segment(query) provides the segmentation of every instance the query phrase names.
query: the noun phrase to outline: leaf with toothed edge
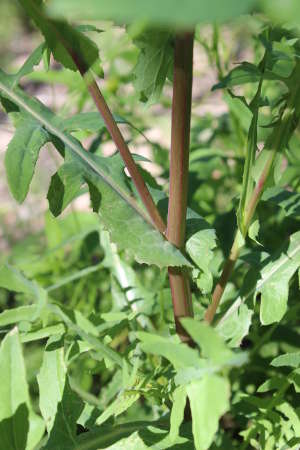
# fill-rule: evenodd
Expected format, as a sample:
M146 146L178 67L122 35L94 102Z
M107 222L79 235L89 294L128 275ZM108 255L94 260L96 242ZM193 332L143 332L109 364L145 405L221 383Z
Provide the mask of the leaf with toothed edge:
M20 88L12 88L12 78L0 70L0 95L9 105L9 110L19 113L23 117L30 118L37 128L42 127L46 130L55 146L59 149L60 153L68 156L76 166L79 174L80 172L84 180L88 180L101 193L100 212L101 220L110 232L112 240L117 244L119 248L128 250L139 263L154 264L160 267L171 266L191 266L190 262L186 258L177 248L169 243L156 229L152 224L146 211L135 198L125 179L119 176L118 168L110 164L110 160L92 155L87 153L81 145L78 140L63 131L63 121L36 99L28 96Z

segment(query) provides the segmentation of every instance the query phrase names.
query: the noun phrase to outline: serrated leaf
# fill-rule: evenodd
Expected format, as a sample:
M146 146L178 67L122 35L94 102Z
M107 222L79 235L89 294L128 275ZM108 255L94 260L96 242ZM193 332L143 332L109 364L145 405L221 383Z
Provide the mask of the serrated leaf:
M185 318L180 320L182 324L188 333L201 349L202 351L202 356L209 359L212 363L221 365L226 363L233 357L233 353L227 347L223 340L220 336L216 330L206 323L200 322L190 318Z
M216 231L199 215L188 208L187 215L186 232L187 236L186 245L186 251L195 263L201 270L203 272L197 281L198 287L205 293L209 292L212 286L213 279L212 278L212 274L210 268L210 264L214 255L213 251L216 246Z
M297 353L289 353L282 355L279 356L272 360L271 365L275 367L281 367L285 366L297 368L300 366L300 352L295 352Z
M0 450L34 450L44 434L44 424L41 418L35 415L32 410L29 398L27 381L26 380L25 365L17 328L15 328L5 337L1 344L0 351L0 396L1 400L0 405Z
M6 172L9 186L14 197L19 203L23 202L27 195L32 178L34 173L35 167L41 148L50 140L47 132L41 124L39 127L35 121L26 120L22 125L19 125L14 135L7 148L5 159Z
M195 381L186 387L187 392L190 402L194 440L196 450L205 450L209 448L213 441L214 436L218 429L219 418L228 410L229 406L230 387L227 380L216 375L208 375L197 381Z
M282 247L279 251L267 258L265 258L258 268L251 269L246 275L240 296L228 312L228 317L235 311L236 305L239 306L241 302L254 295L261 294L260 320L263 325L267 325L281 320L287 309L287 305L289 286L289 282L291 278L297 270L300 265L300 232L295 232L290 238Z
M259 68L255 65L247 62L244 62L237 67L231 70L224 78L220 80L220 82L213 86L212 90L215 90L225 88L229 88L247 83L259 82L261 76L261 72Z
M245 0L242 2L235 0L228 0L225 5L222 0L212 0L203 4L199 4L198 0L186 0L183 4L175 0L164 0L164 2L157 0L153 0L149 2L145 0L113 0L108 1L104 0L88 0L84 5L78 0L72 1L72 8L70 8L70 0L52 0L49 6L51 12L61 16L68 14L77 19L111 19L119 22L128 23L136 21L148 22L154 25L163 25L184 28L189 28L199 22L207 22L222 21L241 14L249 9L254 2L250 0Z
M89 38L65 22L48 19L45 15L43 9L43 3L39 0L18 0L25 10L28 16L32 18L36 26L40 29L44 36L47 44L51 50L55 59L67 68L77 71L77 67L74 62L73 57L79 63L84 71L88 68L91 68L98 58L98 48Z
M52 429L57 411L58 405L62 400L66 379L66 366L64 360L64 349L63 344L57 336L53 336L48 341L44 351L43 360L42 365L38 374L37 378L39 389L39 407L46 424L48 434Z
M59 146L61 152L67 152L72 157L84 179L88 179L101 192L101 219L110 232L113 241L117 243L120 249L126 249L133 254L138 262L157 265L161 267L166 266L176 266L191 265L178 249L170 244L153 226L146 212L134 198L131 190L123 179L111 164L110 166L107 159L94 156L86 152L77 140L63 131L63 125L58 117L54 116L51 111L35 99L28 96L18 88L11 89L11 77L0 71L0 90L3 97L8 98L14 109L34 119L38 126L43 126L51 135L55 144ZM117 170L121 171L121 164Z
M157 101L161 93L168 73L172 66L173 58L172 35L168 32L151 29L145 31L140 35L134 39L134 43L140 48L140 51L137 63L133 71L134 81L134 85L136 89L140 94L141 100L153 103Z
M221 319L216 328L220 334L228 343L229 347L239 347L244 337L247 336L250 328L253 311L248 308L246 304L242 303L241 305L237 307L227 316L227 314Z

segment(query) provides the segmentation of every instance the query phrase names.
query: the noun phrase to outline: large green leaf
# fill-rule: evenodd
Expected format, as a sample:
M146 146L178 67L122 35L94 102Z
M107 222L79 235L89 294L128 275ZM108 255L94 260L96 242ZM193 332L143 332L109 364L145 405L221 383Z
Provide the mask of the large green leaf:
M192 382L186 389L190 402L192 416L194 441L196 450L205 450L209 448L213 441L214 436L218 428L219 418L226 412L229 407L229 401L230 391L229 384L227 380L216 375L207 375L200 380Z
M187 28L192 26L199 22L210 22L218 20L223 21L239 15L247 11L255 1L251 0L228 0L225 2L221 0L202 1L196 0L187 0L183 2L179 2L176 0L153 0L149 1L145 0L87 0L84 4L78 0L50 0L49 5L50 11L61 16L67 15L74 18L105 19L111 19L121 22L129 23L133 21L141 20L156 25L165 25L175 27Z
M47 108L37 100L28 96L18 88L12 88L12 79L0 70L0 90L5 102L9 102L9 110L18 112L36 122L36 127L43 127L49 134L62 153L66 153L69 159L73 161L82 177L90 183L99 191L101 200L101 219L110 232L113 241L117 243L120 248L124 248L133 254L138 262L150 264L155 264L161 267L166 266L176 266L191 265L178 249L170 244L153 226L146 211L135 199L130 189L124 180L122 167L119 163L117 170L109 164L109 160L88 154L76 139L63 131L63 122Z
M297 232L290 236L290 239L284 243L280 250L263 261L258 268L254 268L249 271L245 278L241 293L226 315L227 316L223 323L223 327L226 321L231 317L245 300L253 295L261 294L260 320L263 325L268 325L272 323L280 321L287 309L287 305L290 280L300 265L300 232Z
M0 450L34 450L42 437L44 430L44 424L41 418L37 416L32 410L29 398L27 381L26 380L25 366L18 331L16 327L5 337L1 344L0 353Z

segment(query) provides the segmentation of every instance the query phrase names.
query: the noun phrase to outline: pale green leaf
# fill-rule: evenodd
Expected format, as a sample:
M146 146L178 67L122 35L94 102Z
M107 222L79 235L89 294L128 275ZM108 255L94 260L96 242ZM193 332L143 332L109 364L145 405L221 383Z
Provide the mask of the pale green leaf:
M189 318L185 318L180 320L181 322L188 333L201 349L202 351L202 356L209 359L212 363L221 365L226 363L233 357L233 353L228 348L221 337L216 330L206 323L197 321L197 320Z
M37 309L37 305L27 305L25 306L21 306L17 308L9 309L7 309L0 314L0 327L16 323L23 321L30 321L35 320Z
M196 450L207 450L213 442L214 436L218 429L218 423L221 416L228 410L229 406L230 388L227 380L216 375L207 376L207 375L200 380L192 382L186 389L190 402L192 417L192 421L194 440Z
M199 357L198 352L195 350L182 343L174 341L174 339L160 336L144 332L137 332L136 334L138 338L142 341L141 346L144 352L149 353L155 354L163 357L167 359L172 363L175 368L181 368L187 366L196 366L197 368Z
M246 304L242 303L233 310L229 311L225 315L219 322L216 327L216 328L219 333L224 339L228 343L229 347L239 347L243 339L248 333L250 328L253 311L248 308Z
M186 250L189 255L197 266L201 269L202 273L197 281L201 290L205 293L209 292L211 289L213 280L210 268L210 264L214 255L213 251L216 246L216 235L215 231L202 217L192 210L188 209L187 214L186 235L187 233Z
M125 391L118 396L105 410L96 421L96 425L100 425L106 421L109 417L114 416L116 417L124 412L128 409L140 398L140 394L132 392L128 393Z
M57 412L58 405L62 400L66 379L66 366L64 360L64 349L63 344L57 336L53 336L48 341L44 351L42 366L37 377L39 389L39 407L46 424L48 434L53 427L55 416Z
M173 396L173 401L170 419L170 431L169 435L171 440L175 441L179 434L180 425L183 421L184 417L184 412L186 404L186 399L187 395L185 386L180 386L175 389Z
M213 22L217 20L223 21L239 15L247 11L254 2L250 0L245 0L242 2L235 0L227 0L226 4L221 0L212 0L209 2L201 3L197 0L187 0L181 3L176 0L164 0L163 3L158 0L153 0L149 2L145 0L111 0L109 2L105 0L87 0L84 5L78 0L51 0L49 7L51 12L61 16L70 15L74 18L81 19L111 19L121 22L129 23L133 21L137 21L149 22L155 25L165 25L184 28L188 28L199 22Z
M285 366L297 368L300 366L300 352L295 352L297 353L289 353L282 355L279 356L272 360L271 365L275 367L281 367Z
M62 324L56 324L58 325L54 325L47 327L45 327L35 331L25 333L20 335L20 338L22 343L31 342L38 340L47 338L54 335L61 335L65 333L66 329L64 325Z
M1 450L34 450L42 437L44 430L44 423L32 410L29 398L28 389L26 378L25 367L23 355L17 328L14 328L4 339L1 344L0 353L0 437L1 435L0 446Z

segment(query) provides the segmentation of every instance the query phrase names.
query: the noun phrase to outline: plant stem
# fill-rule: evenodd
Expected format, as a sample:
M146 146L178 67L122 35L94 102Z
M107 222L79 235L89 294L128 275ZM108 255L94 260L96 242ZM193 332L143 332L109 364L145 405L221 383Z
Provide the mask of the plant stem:
M185 237L187 202L188 180L189 150L192 88L193 54L194 32L184 32L176 35L175 42L174 72L172 114L171 148L170 165L170 189L168 211L167 238L173 244L182 250L184 249ZM193 316L193 312L190 289L188 274L185 269L169 267L168 271L172 297L176 330L181 339L188 342L190 338L183 328L180 322L180 317Z
M264 151L269 151L269 155L266 161L263 169L250 198L248 204L245 208L245 231L247 232L259 201L263 193L264 187L270 173L277 152L281 151L287 143L291 134L299 122L300 111L298 110L299 106L300 89L298 84L296 84L295 92L291 92L289 101L281 117L280 123L276 127L266 143ZM212 301L205 314L205 319L209 324L213 320L227 283L231 275L240 252L240 248L238 240L238 235L237 233L228 258L225 264L220 278L214 290L212 297ZM299 71L297 66L294 72Z
M142 176L135 162L115 120L95 80L90 73L86 78L85 71L77 64L78 69L85 80L87 80L87 87L93 99L95 104L103 119L114 143L118 149L138 192L145 207L154 225L163 235L166 230L166 226L155 204Z

